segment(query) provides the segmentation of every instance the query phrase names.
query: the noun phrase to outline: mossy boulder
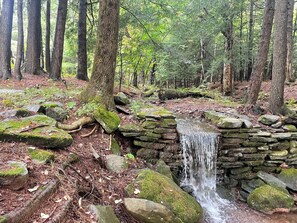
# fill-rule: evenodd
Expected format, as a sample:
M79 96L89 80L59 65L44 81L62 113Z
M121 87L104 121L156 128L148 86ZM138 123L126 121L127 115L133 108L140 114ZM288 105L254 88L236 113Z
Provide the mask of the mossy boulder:
M247 199L247 202L250 207L256 210L261 212L270 214L273 213L279 208L291 209L292 208L294 204L294 200L293 199L290 195L283 192L269 185L264 185L257 188L251 192Z
M287 188L288 188L294 191L297 191L297 169L293 168L288 168L290 169L283 169L279 175L277 177L286 184Z
M112 133L118 129L120 122L120 117L114 112L106 110L103 106L99 106L94 110L93 115L93 116L96 120L108 134Z
M6 163L2 163L0 166L0 186L3 186L13 190L19 190L23 188L26 184L28 179L28 171L25 163L18 161L10 161Z
M70 145L73 140L70 134L69 134L63 130L59 129L55 127L56 121L48 116L42 115L37 115L19 119L14 119L0 122L0 141L10 141L25 142L32 145L40 147L51 148L62 148Z
M33 161L34 162L38 164L43 164L54 161L55 157L54 153L46 150L38 149L34 148L30 148L29 147L28 152L30 156Z
M126 190L129 195L134 196L134 192L136 188L140 190L140 192L137 196L142 199L146 199L163 205L173 212L177 219L181 219L181 222L188 223L196 223L203 218L203 211L199 203L191 196L176 185L172 180L165 176L154 171L150 170L142 170L138 175L135 181L127 186Z

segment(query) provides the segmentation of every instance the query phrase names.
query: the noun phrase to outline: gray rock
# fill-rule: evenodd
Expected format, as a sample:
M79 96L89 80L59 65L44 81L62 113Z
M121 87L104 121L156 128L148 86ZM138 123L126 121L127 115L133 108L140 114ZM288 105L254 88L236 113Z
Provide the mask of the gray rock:
M272 160L285 160L287 158L288 152L287 150L282 150L280 151L274 151L269 154L269 158Z
M283 129L287 131L296 132L297 130L296 126L294 125L288 125L290 124L282 126Z
M296 192L297 190L297 169L293 168L289 168L291 169L283 169L279 175L277 175L278 178L286 184L287 188L288 188Z
M246 119L242 119L243 123L243 127L246 128L250 129L250 128L254 127L253 126L252 122Z
M36 113L41 112L42 108L41 109L41 105L36 104L32 104L30 105L25 106L22 108L26 109L31 112Z
M119 219L117 217L114 212L113 208L110 206L92 205L90 207L90 211L94 213L97 221L99 223L120 223Z
M130 101L126 94L122 92L120 92L115 96L114 97L115 104L120 105L125 105L130 104Z
M271 135L271 137L276 139L281 140L290 139L291 137L291 133L275 133Z
M243 124L243 121L239 119L233 118L223 118L218 122L217 127L225 129L228 129L241 128Z
M67 110L60 107L48 107L47 109L46 107L45 114L48 116L56 120L57 121L61 122L67 119L68 117L68 112Z
M124 204L129 213L134 217L144 223L170 222L175 223L179 222L181 223L182 221L175 218L175 215L165 206L161 204L150 201L145 199L129 198L125 198L124 200Z
M258 121L265 125L271 125L277 123L280 119L280 117L275 115L263 115L259 117Z
M106 166L109 171L114 172L119 174L120 173L124 172L128 167L127 163L124 157L111 154L113 155L107 155L106 158Z
M280 121L276 123L271 125L271 127L276 129L281 127L282 126L282 122Z
M172 180L173 180L172 174L170 168L163 160L159 160L156 165L156 171L161 174L165 176L166 176Z
M28 179L28 171L25 163L18 161L10 161L6 163L2 163L0 166L0 186L3 186L8 188L12 190L19 190L23 188L26 184Z
M262 171L259 171L257 174L258 177L262 180L269 185L273 187L285 189L286 188L286 184L282 181L276 177L270 174L266 173Z

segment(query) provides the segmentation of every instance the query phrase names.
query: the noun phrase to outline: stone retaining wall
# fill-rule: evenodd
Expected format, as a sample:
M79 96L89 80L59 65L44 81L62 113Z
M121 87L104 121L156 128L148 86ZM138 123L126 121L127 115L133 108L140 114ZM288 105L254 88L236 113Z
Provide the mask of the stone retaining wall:
M143 109L137 114L138 122L134 124L121 125L119 129L121 133L124 137L128 137L132 139L134 148L136 152L136 156L144 159L151 163L155 164L160 158L167 163L166 164L170 166L172 171L176 174L178 173L178 169L182 166L181 159L181 153L179 145L179 140L177 132L177 124L175 120L175 116L170 112L162 108L155 107Z

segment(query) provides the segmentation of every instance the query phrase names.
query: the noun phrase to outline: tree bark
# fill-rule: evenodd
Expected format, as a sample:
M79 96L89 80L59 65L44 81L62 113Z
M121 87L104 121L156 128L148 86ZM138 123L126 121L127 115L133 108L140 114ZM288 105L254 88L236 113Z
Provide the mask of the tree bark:
M271 90L269 104L270 109L273 114L281 113L284 103L284 85L286 68L287 48L287 24L288 0L284 0L280 1L276 1L275 10L275 19L274 38L273 57L272 80Z
M41 0L28 0L27 6L28 8L28 22L27 39L26 60L24 68L24 72L36 75L40 74L40 70L41 70L40 66L41 44L41 35L40 37L41 31Z
M247 103L252 105L256 104L261 87L262 80L264 71L265 70L265 66L267 63L269 48L270 41L272 29L274 14L274 12L275 0L266 0L262 26L260 39L259 43L258 50L254 66L252 71L251 78L249 85L249 90L248 99Z
M79 7L79 12L78 31L78 61L77 76L76 74L77 79L88 81L87 66L87 41L86 37L87 27L86 19L87 15L87 0L80 0Z
M13 12L14 0L3 0L3 4L2 11L1 13L2 17L0 25L0 31L1 35L0 40L0 76L4 79L10 79L12 75L11 72L11 63L10 65L11 59L11 38L12 28Z
M115 72L118 41L119 19L119 12L120 0L100 0L99 20L99 24L97 34L97 39L96 50L93 65L92 75L90 81L87 86L86 90L82 94L82 99L86 102L95 100L96 102L101 103L109 110L113 110L115 106L113 97L114 83Z
M47 0L46 11L46 29L45 46L45 59L46 71L50 73L50 35L51 31L50 22L51 4L51 0Z
M54 80L61 80L61 72L63 56L64 42L65 27L66 23L67 11L67 6L68 0L60 0L59 2L58 9L55 34L53 47L51 63L51 67L50 78Z
M290 82L294 82L294 79L292 69L293 50L293 23L294 5L294 0L289 0L288 11L287 31L287 56L286 75L286 81Z
M254 0L250 0L250 4L249 27L248 45L248 65L246 81L250 80L251 75L253 66L253 47L254 29Z
M14 72L15 77L17 80L21 80L22 79L21 66L23 50L24 41L23 24L23 0L18 0L17 5L18 29L18 33L17 52L15 65Z

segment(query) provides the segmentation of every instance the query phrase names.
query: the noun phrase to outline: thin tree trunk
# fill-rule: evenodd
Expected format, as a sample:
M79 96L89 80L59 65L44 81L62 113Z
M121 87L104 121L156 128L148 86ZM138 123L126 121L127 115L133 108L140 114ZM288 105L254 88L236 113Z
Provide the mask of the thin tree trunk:
M240 54L240 67L239 76L239 80L242 81L244 80L244 67L243 50L242 43L240 43L239 56ZM244 10L243 6L243 2L241 3L240 20L240 41L242 41L243 37L243 10Z
M60 0L59 2L58 9L56 26L55 35L52 54L50 78L56 80L61 80L61 72L63 56L64 42L65 27L66 23L67 11L67 6L68 0Z
M40 48L41 38L40 33L41 35L41 0L28 0L27 6L28 8L28 15L27 46L26 53L25 72L28 73L37 75L40 74L40 58L41 52Z
M79 12L78 31L78 61L77 76L76 74L77 79L88 81L87 66L87 38L86 40L87 25L86 21L87 15L87 0L80 0L79 8Z
M288 13L287 15L288 10L287 8L288 4L288 0L284 0L280 1L276 1L275 10L275 21L274 36L273 59L272 80L270 97L269 104L270 109L273 114L282 113L282 109L284 104L284 85L286 68L287 48L287 19Z
M0 40L0 76L4 79L10 79L12 75L11 72L11 38L12 28L13 12L14 0L3 0L3 4L2 11L1 13L2 17L0 25L0 31L1 35Z
M292 69L293 45L293 32L292 34L293 28L293 24L294 0L289 0L288 12L288 16L287 33L287 56L286 75L286 80L289 82L293 82L294 80Z
M274 12L275 0L266 0L265 6L265 10L263 18L262 28L259 43L258 51L253 69L251 76L251 79L249 85L248 104L256 104L260 90L264 71L265 70L265 66L267 63L268 54L271 35L273 22Z
M21 67L22 57L23 51L22 53L24 42L23 23L23 0L18 0L17 4L17 8L18 26L18 35L17 50L16 61L14 71L15 78L20 81L22 78Z
M50 21L51 15L50 17L51 9L51 0L47 0L46 13L46 30L45 47L45 58L46 70L49 74L50 70L50 36L51 30Z
M120 0L100 0L99 19L99 25L97 31L97 41L95 54L94 59L92 74L91 78L87 86L86 90L82 92L82 100L86 102L96 100L97 103L102 103L107 109L111 110L115 108L113 96L116 61L118 42L119 18L119 12Z
M250 4L249 27L248 45L248 61L247 78L245 79L250 80L251 75L253 66L253 47L254 29L254 0L250 0Z

